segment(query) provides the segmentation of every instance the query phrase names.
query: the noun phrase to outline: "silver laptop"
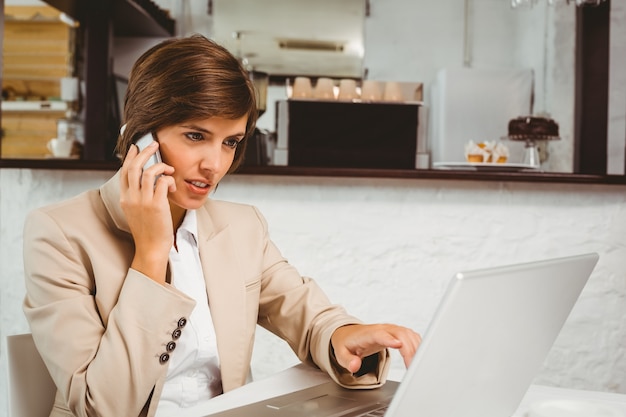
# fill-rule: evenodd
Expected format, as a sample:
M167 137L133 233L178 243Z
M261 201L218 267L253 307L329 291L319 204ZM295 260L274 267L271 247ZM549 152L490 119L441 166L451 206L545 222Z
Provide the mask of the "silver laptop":
M369 390L351 390L342 388L331 382L212 415L221 417L242 416L268 417L275 416L295 416L318 417L341 416L432 417L509 417L513 415L536 374L539 370L598 260L598 254L592 253L577 256L457 273L452 279L424 336L423 341L401 383L389 381L381 388Z

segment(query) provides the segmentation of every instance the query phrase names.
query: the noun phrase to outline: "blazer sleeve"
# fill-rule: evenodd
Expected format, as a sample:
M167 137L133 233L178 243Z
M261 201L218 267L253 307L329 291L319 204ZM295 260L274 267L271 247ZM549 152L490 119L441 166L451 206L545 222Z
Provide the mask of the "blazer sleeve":
M195 302L171 287L158 284L137 271L129 269L119 291L117 302L107 316L102 316L96 295L98 291L88 257L80 244L66 236L62 225L45 211L37 210L27 217L24 230L24 254L26 293L23 308L37 347L54 381L66 407L76 416L138 416L150 398L157 380L164 377L167 371L167 362L161 357L173 332L179 325L179 318L190 315ZM108 277L98 277L99 282L105 283Z
M382 385L385 381L389 366L389 352L386 350L378 354L371 372L360 375L353 374L340 366L334 358L330 342L332 334L337 328L345 325L362 323L359 319L348 314L343 307L332 303L313 278L301 276L295 268L289 264L269 238L266 221L257 209L257 214L263 226L264 252L264 270L262 277L259 312L259 324L285 340L300 359L316 366L328 373L335 382L347 388L374 388Z

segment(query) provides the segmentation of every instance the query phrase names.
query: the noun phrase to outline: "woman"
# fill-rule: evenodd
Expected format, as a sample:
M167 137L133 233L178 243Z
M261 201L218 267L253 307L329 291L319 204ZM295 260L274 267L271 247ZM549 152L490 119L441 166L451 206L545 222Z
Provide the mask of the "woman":
M224 176L238 167L243 157L247 138L254 129L256 113L253 87L236 59L226 50L198 34L192 37L167 40L143 53L132 69L125 101L125 125L116 148L125 160L116 175L99 189L30 213L25 224L24 251L27 293L23 307L38 348L59 390L51 416L140 416L167 415L245 384L249 374L255 327L258 323L287 341L299 358L328 372L336 382L349 388L378 387L384 382L388 364L388 348L397 348L408 365L420 342L420 336L407 328L388 324L364 325L336 305L332 305L312 279L300 276L269 239L266 221L254 207L208 199ZM156 141L140 152L134 142L149 133ZM144 165L158 151L163 161L143 170Z

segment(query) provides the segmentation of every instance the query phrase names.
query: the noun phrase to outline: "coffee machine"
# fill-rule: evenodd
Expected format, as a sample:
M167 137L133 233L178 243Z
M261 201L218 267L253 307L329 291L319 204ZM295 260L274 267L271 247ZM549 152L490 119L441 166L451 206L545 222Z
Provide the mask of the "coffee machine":
M379 102L287 99L276 101L276 129L277 141L272 164L278 165L305 167L381 169L406 169L429 168L429 160L425 129L426 123L426 108L422 102Z

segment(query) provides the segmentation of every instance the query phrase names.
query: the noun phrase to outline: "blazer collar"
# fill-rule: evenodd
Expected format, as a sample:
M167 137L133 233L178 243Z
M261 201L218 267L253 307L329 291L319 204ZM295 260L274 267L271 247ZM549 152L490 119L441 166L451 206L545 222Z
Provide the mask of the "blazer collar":
M130 229L125 215L120 204L120 170L118 170L115 175L100 187L100 194L104 204L115 225L120 229L130 234Z

